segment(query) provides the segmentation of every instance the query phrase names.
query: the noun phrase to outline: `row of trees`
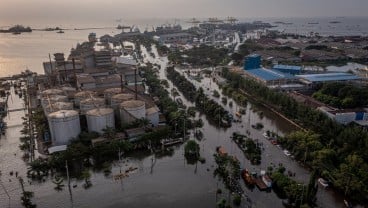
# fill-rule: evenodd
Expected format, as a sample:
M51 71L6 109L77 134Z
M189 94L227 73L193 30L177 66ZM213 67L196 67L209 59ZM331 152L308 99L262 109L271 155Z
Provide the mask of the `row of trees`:
M228 127L231 123L231 118L229 112L227 111L220 105L215 101L209 98L204 93L202 87L197 90L195 86L182 75L174 69L174 67L167 68L168 77L183 94L189 101L196 103L196 107L206 114L206 116L216 124L224 127Z
M192 102L194 102L196 97L196 87L182 75L178 72L176 71L174 67L169 67L165 70L167 70L167 75L168 79L172 81L179 90L183 94L186 99Z
M269 89L269 88L252 80L244 78L235 73L231 72L227 69L223 69L223 76L229 81L229 85L235 89L242 89L259 100L308 129L312 132L301 132L293 134L285 138L284 144L291 149L298 159L302 161L330 180L337 189L345 194L352 199L362 203L366 202L368 194L368 188L364 184L368 184L368 153L366 150L368 147L368 134L362 129L354 125L344 126L337 123L329 118L321 112L299 103L284 93Z
M261 156L262 152L260 147L258 143L254 142L253 140L249 138L245 135L241 135L235 132L234 131L232 138L234 141L240 148L244 153L247 159L250 160L253 165L259 165L261 162Z
M316 198L316 194L318 190L318 186L316 183L316 175L317 177L315 170L310 177L310 181L307 185L298 183L290 178L284 174L285 169L281 166L271 173L271 177L273 181L273 189L279 197L288 200L283 204L290 205L294 207L315 207Z
M189 118L188 115L191 117L195 117L191 111L186 112L186 110L181 110L178 105L174 100L170 98L169 93L162 85L162 82L158 78L154 71L148 67L140 68L144 73L145 83L149 86L149 90L151 95L157 97L159 101L157 104L161 112L163 112L168 123L170 125L174 128L175 132L183 132L185 126L187 130L195 126ZM179 122L183 122L183 125L179 125L178 126Z
M335 107L342 108L353 108L365 106L368 104L368 88L364 87L365 88L360 88L351 84L341 83L327 83L322 86L322 88L313 94L313 97L322 102Z

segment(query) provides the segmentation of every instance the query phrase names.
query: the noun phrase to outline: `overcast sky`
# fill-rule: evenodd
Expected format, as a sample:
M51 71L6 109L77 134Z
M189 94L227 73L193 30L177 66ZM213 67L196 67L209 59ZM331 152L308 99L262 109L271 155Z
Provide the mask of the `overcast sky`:
M240 17L323 17L350 16L367 16L368 4L368 0L0 0L0 21L5 22L20 22L31 19L35 20L54 19L67 19L72 20L81 19L86 20L127 18L171 18L175 17L179 18L204 17L225 17L229 16Z

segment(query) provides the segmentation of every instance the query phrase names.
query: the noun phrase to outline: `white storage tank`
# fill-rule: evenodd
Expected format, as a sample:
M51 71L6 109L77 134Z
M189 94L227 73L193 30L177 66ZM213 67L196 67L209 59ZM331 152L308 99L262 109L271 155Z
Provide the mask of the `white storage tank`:
M69 102L56 102L46 106L44 110L45 110L46 115L50 113L62 110L73 110L73 103Z
M92 91L81 91L74 94L74 102L77 107L79 107L81 99L82 100L86 100L84 99L90 98L96 96L96 93Z
M42 98L41 103L42 107L44 108L50 104L52 104L56 102L68 102L69 100L67 96L61 95L50 95L46 97L44 97Z
M64 145L68 144L72 139L77 138L81 131L80 125L80 121L78 112L74 110L60 110L62 111L57 111L49 114L48 117L49 126L51 134L52 142L53 146Z
M159 122L159 109L155 106L147 109L146 110L146 117L149 121L151 125L155 127L158 126Z
M119 94L113 95L111 98L110 104L111 108L115 109L113 110L117 110L119 109L119 105L124 102L126 101L133 100L134 100L135 96L132 94L125 93L121 93Z
M64 92L64 94L68 96L69 100L70 99L74 98L75 93L77 93L76 89L72 87L69 87L65 86L60 89Z
M100 98L96 97L98 98L88 98L80 101L80 109L82 114L84 114L89 110L96 108L102 108L106 106L105 104L105 100L104 98Z
M122 89L120 88L108 88L110 89L106 89L104 92L104 97L108 105L112 104L111 103L111 97L118 94L122 93Z
M136 100L128 100L130 101L126 101L120 104L120 114L121 124L123 125L128 124L132 122L137 119L145 118L146 114L145 103L144 101Z
M42 97L45 97L53 95L64 95L64 92L62 90L58 89L48 89L41 92L41 94Z
M114 113L113 109L109 108L95 108L97 109L88 110L86 114L88 129L89 132L97 132L101 134L105 132L102 131L108 127L113 128L115 127L115 125Z

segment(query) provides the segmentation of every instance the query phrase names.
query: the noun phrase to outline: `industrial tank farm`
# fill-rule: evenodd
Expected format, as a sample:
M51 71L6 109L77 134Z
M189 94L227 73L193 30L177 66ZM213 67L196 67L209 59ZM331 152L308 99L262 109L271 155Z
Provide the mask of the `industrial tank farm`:
M74 98L74 102L77 107L79 107L81 99L82 100L86 100L84 99L90 98L96 96L96 93L92 91L83 91L75 93Z
M103 129L110 128L114 128L115 126L114 112L113 109L109 108L95 108L97 109L88 110L86 114L88 129L89 132L97 132L101 134L103 133Z
M57 102L68 102L69 100L67 96L63 95L50 95L46 97L43 97L41 101L41 105L44 107Z
M58 89L49 89L42 91L41 95L44 97L50 96L53 95L64 95L64 92L62 90Z
M110 89L106 89L104 92L104 97L108 105L112 104L111 103L111 97L118 94L122 93L122 89L120 88L108 88Z
M118 110L119 109L119 105L124 102L127 101L132 100L134 99L134 95L133 94L121 93L122 94L117 94L111 97L110 105L114 110Z
M89 110L96 108L101 108L106 106L105 103L105 99L103 98L87 98L87 99L80 101L80 109L82 114L84 114Z
M69 102L56 102L48 105L44 108L45 110L46 115L50 113L62 110L73 110L73 103Z
M69 99L74 98L75 93L77 93L76 89L72 87L63 87L61 88L62 90L65 94L66 95L67 95Z
M74 110L61 110L49 114L48 116L48 120L52 139L52 142L53 146L61 145L65 145L69 143L73 138L77 138L81 131L80 125L80 121L78 112Z
M121 123L122 125L127 124L137 119L145 118L146 116L145 102L144 101L136 100L128 100L130 101L126 101L120 104L120 113Z

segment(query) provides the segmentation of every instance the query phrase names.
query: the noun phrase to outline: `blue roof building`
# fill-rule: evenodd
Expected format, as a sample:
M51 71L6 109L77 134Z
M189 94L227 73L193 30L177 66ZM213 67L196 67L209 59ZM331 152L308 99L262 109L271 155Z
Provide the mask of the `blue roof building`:
M361 80L361 78L353 74L347 73L324 73L322 74L315 74L297 75L298 79L299 78L305 83L309 84L316 83L328 82L347 81L354 81Z
M261 66L261 56L256 54L253 54L246 56L244 60L244 70L259 69Z
M295 79L295 77L294 76L290 74L284 73L274 70L270 69L259 68L257 69L245 70L245 75L254 79L260 82L264 83L268 85L282 85L292 83Z
M272 69L285 73L291 74L293 75L300 74L302 70L302 67L301 66L285 65L274 65Z

